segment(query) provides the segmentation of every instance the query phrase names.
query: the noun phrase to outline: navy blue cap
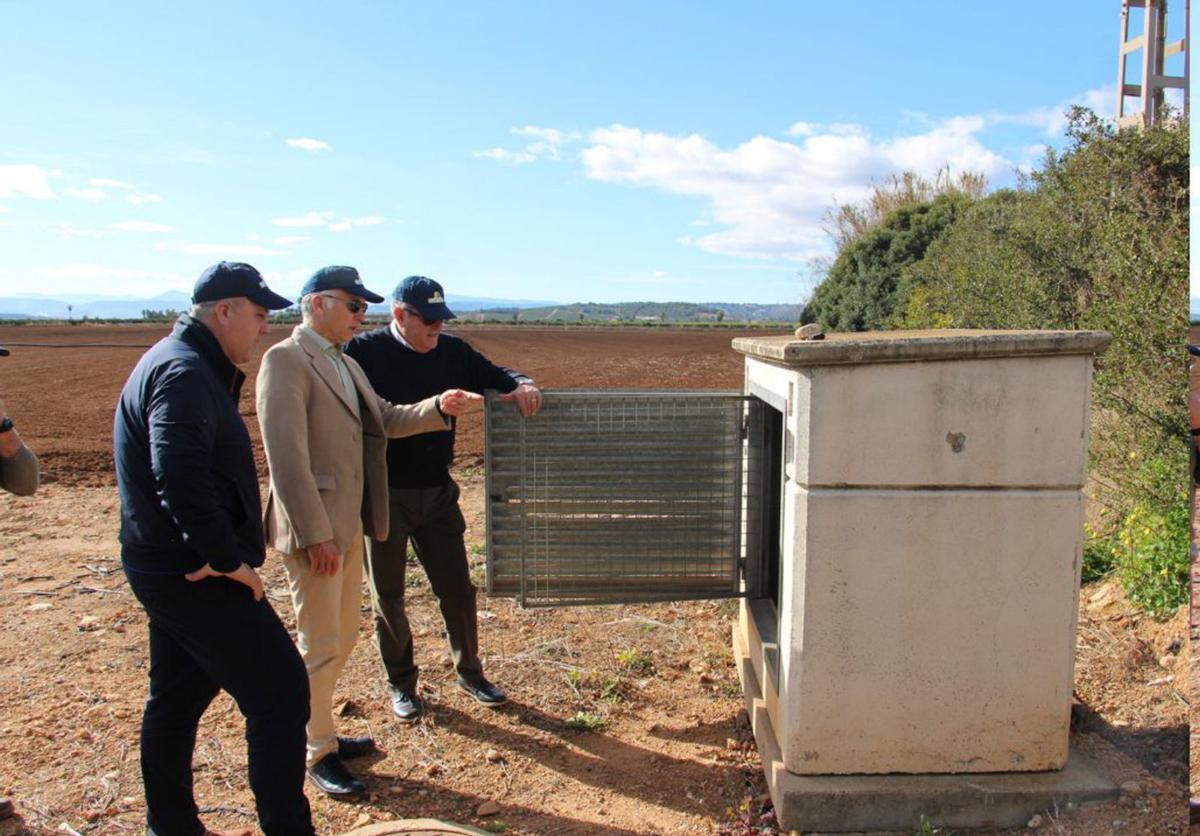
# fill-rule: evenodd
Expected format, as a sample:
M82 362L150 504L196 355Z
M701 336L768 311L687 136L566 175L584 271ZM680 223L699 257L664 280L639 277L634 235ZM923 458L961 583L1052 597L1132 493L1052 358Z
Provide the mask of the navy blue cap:
M4 346L0 346L0 356L8 356L10 353L8 349L3 347Z
M403 279L396 287L393 293L393 299L404 304L412 307L426 320L432 321L456 318L455 314L446 306L442 286L437 282L427 277L414 275Z
M367 290L364 286L357 270L353 267L336 265L323 267L317 270L302 288L301 296L328 290L340 289L373 303L378 303L384 301L384 297Z
M1200 345L1189 344L1188 349L1189 353L1194 356L1200 356Z
M270 310L284 309L293 306L291 301L271 291L267 286L259 271L249 264L223 261L206 269L197 280L194 286L192 302L196 304L229 298L246 297L252 302Z

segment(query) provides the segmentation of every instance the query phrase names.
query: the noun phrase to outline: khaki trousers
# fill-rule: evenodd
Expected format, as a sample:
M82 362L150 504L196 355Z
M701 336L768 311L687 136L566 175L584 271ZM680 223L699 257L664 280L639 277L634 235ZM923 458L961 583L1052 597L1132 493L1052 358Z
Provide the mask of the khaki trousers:
M332 698L337 681L356 643L360 622L363 568L363 539L361 528L342 557L342 566L335 575L313 573L307 552L295 552L284 557L297 624L299 650L307 670L310 687L310 717L307 726L306 766L311 767L329 753L337 751L336 724L332 714Z

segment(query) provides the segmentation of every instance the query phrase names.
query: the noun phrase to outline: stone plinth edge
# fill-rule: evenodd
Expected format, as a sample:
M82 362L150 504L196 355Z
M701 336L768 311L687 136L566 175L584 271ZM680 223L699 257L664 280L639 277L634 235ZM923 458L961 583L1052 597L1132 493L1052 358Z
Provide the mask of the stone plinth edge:
M802 776L788 772L782 764L779 746L749 656L746 639L736 623L733 627L733 645L745 701L780 829L808 833L914 833L923 815L934 827L967 828L1003 828L1024 825L1035 813L1054 812L1085 804L1112 800L1119 796L1119 788L1073 748L1063 770L1050 772L901 775L856 775Z
M1111 333L1103 331L972 330L948 330L858 332L830 334L819 340L799 340L791 336L742 337L732 340L733 349L747 356L790 367L900 362L910 362L1052 355L1100 355L1112 341Z

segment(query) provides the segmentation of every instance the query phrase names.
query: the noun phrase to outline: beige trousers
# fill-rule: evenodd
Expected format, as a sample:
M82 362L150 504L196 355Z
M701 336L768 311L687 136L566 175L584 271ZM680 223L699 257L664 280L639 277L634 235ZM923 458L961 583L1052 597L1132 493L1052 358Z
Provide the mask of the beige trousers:
M337 681L356 643L361 619L363 563L363 538L360 530L344 554L341 569L334 575L313 573L307 552L295 552L284 557L297 624L299 650L307 670L311 690L310 717L307 727L306 765L311 767L326 755L337 750L336 724L332 712L332 698Z

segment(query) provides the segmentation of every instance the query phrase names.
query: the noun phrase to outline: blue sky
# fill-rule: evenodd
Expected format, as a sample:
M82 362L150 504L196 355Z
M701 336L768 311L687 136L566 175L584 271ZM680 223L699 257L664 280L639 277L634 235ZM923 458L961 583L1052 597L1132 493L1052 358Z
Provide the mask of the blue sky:
M860 199L872 184L902 170L981 169L995 186L1012 184L1015 169L1037 162L1046 144L1060 144L1064 106L1079 101L1112 116L1121 7L1117 0L1042 3L1033 17L1007 4L844 2L839 4L586 2L483 4L319 3L139 3L43 5L0 1L0 114L0 293L149 295L188 289L203 267L223 258L253 262L279 292L293 295L316 266L341 262L358 266L368 286L385 292L408 273L431 275L459 295L570 301L802 302L814 285L813 260L830 255L821 217L834 202Z

